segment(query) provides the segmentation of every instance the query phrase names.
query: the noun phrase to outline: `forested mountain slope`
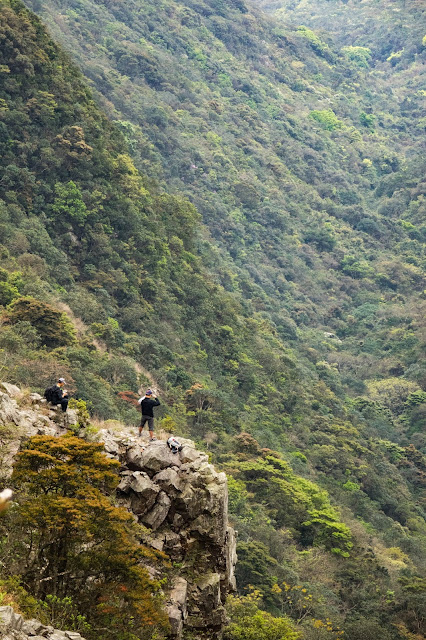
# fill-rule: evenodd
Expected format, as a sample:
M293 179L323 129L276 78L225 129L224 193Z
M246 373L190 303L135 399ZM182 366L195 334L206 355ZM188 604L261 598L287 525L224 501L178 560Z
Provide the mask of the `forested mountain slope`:
M71 5L38 4L56 35L64 38L96 85L98 98L118 123L114 125L103 115L70 59L47 35L39 21L16 0L1 0L0 92L1 304L2 377L41 390L60 370L100 417L136 420L136 410L127 402L142 384L157 384L163 400L162 427L191 434L209 448L230 477L230 507L240 533L239 585L242 592L252 585L262 591L265 605L276 614L288 612L308 640L340 636L343 628L352 639L400 638L422 633L424 585L422 574L424 460L422 428L425 406L423 283L424 246L420 115L409 119L380 85L374 114L367 111L366 70L331 45L319 44L310 31L281 27L241 3L82 3ZM183 192L199 207L204 223L191 203L173 192Z
M119 123L132 147L136 165L164 183L166 190L183 192L196 204L220 251L204 245L204 255L226 289L252 301L254 309L272 321L283 339L301 342L317 351L311 358L336 363L345 382L354 393L366 391L362 381L371 377L391 378L404 374L424 382L424 369L418 364L423 345L424 289L424 99L420 73L426 49L416 31L411 36L416 45L416 62L408 75L399 76L400 87L393 91L387 76L397 77L392 61L383 63L383 69L375 70L372 54L364 47L353 49L323 39L306 28L288 25L274 18L269 20L249 4L210 2L113 2L51 0L35 4L55 34L74 55L98 91L103 105ZM324 339L324 331L336 334L344 343ZM420 6L413 13L421 24Z
M374 62L390 62L397 72L410 66L422 50L422 40L425 34L426 16L426 8L422 0L367 0L361 3L351 0L346 1L340 0L259 0L255 3L276 15L279 19L293 23L305 25L330 36L342 46L358 46L370 48ZM398 73L390 72L388 67L387 80L390 84ZM422 80L418 75L412 74L409 80ZM408 85L408 79L403 82Z

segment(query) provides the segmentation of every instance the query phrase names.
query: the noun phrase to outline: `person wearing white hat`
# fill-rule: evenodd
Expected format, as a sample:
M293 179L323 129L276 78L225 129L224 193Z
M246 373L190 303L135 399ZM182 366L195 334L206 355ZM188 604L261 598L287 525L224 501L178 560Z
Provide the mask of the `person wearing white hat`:
M64 389L65 379L61 377L58 380L56 384L46 390L44 396L51 404L56 406L60 404L63 412L66 412L67 410L69 398L68 397L68 391Z
M157 439L154 436L154 417L153 408L160 405L160 402L157 397L153 397L153 393L151 389L148 389L143 397L141 397L138 401L141 407L142 416L141 417L141 422L139 428L139 436L141 436L144 425L148 422L148 427L150 439L151 442Z

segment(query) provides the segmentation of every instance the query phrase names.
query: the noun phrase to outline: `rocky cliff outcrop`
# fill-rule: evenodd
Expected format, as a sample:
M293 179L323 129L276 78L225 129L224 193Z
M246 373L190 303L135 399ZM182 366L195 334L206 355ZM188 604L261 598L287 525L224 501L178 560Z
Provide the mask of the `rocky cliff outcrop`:
M190 631L191 638L215 639L220 637L226 619L224 605L227 593L235 589L234 567L236 560L236 546L235 533L228 523L227 479L224 473L218 473L208 461L208 456L196 449L193 442L181 439L182 451L174 454L162 440L147 443L125 433L117 434L103 429L97 436L103 442L107 453L121 461L120 481L117 491L119 503L135 514L139 522L149 530L144 539L145 543L167 554L172 562L179 565L179 574L169 594L168 612L173 636L178 638Z
M24 440L35 435L50 435L54 436L66 433L69 428L77 424L77 413L71 409L65 414L58 408L48 406L45 400L37 392L26 395L15 385L0 381L0 465L2 477L7 477L12 472L13 459Z
M55 629L51 626L47 626L34 619L26 620L20 615L15 612L11 606L4 606L0 608L0 638L3 640L84 640L80 634L72 631L63 631Z
M117 502L133 513L138 522L144 526L141 542L167 554L176 570L176 575L166 594L172 639L189 637L193 640L220 640L226 619L224 604L227 594L235 589L236 538L234 530L228 525L228 508L227 481L224 473L218 473L210 463L206 454L197 450L192 441L182 439L183 449L174 455L163 439L148 443L124 428L120 430L101 429L96 437L104 446L107 455L120 461L120 479L117 489ZM22 440L36 434L59 435L65 433L70 421L76 423L76 416L71 414L64 424L63 417L43 406L41 397L34 393L26 398L26 408L19 407L20 390L16 387L9 389L3 384L0 393L0 423L10 430L4 441L0 432L0 447L3 443L3 469L10 470L14 456L21 446ZM39 633L44 637L58 638Z

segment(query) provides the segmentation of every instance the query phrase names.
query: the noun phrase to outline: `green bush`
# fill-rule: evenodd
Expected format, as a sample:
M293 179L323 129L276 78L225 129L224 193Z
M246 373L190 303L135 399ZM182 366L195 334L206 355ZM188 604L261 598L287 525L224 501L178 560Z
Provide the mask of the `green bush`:
M29 322L37 331L43 344L51 348L70 345L76 343L76 333L74 327L66 314L57 310L52 306L36 299L30 296L25 296L16 300L9 305L7 313L7 319L11 324L15 324L19 322Z

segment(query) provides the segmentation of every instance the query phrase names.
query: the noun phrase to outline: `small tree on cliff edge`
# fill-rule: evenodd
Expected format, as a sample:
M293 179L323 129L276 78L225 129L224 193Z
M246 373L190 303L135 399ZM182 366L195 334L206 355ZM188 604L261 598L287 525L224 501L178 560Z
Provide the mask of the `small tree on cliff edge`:
M13 476L16 489L22 495L15 513L14 532L19 527L25 541L26 553L22 569L23 582L30 592L42 599L51 594L58 597L70 596L91 626L93 636L126 640L151 637L154 630L164 629L166 625L159 594L159 584L151 579L142 562L147 559L153 562L159 562L159 555L136 542L137 527L131 515L124 509L115 507L108 496L117 485L117 462L106 457L101 444L89 443L72 435L63 437L37 436L29 440L25 450L19 453Z

